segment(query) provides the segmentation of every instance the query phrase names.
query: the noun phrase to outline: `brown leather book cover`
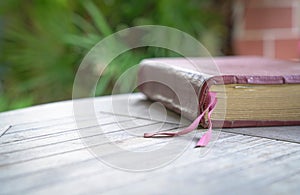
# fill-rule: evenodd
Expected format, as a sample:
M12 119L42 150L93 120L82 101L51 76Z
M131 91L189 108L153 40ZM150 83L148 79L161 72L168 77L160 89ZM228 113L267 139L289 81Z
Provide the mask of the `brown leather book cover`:
M252 86L264 86L263 90L270 92L258 93L250 93L249 98L241 92L235 93L239 94L249 102L256 108L256 104L263 109L249 110L247 105L239 107L240 110L235 111L235 102L231 103L231 110L228 110L229 106L220 107L219 112L223 112L223 117L213 119L214 123L224 127L268 126L281 125L300 125L300 106L300 63L296 62L259 57L251 56L229 56L227 57L203 58L156 58L143 60L140 64L139 72L138 76L139 90L145 94L149 99L163 103L168 108L178 113L191 120L195 119L207 106L208 92L213 89L212 85L219 86L225 86L222 92L216 92L223 95L219 95L219 105L224 95L227 105L231 93L227 86L237 88L247 88L250 92ZM291 99L290 107L286 108L279 107ZM290 94L280 89L290 89L286 87L293 87L293 91ZM244 102L236 97L236 107ZM197 103L191 97L193 93L197 95ZM201 124L205 127L206 121L202 120ZM260 114L270 116L259 118ZM233 117L226 117L230 112ZM265 104L270 106L269 107L264 110ZM249 113L254 113L248 119ZM270 104L274 100L274 107ZM234 118L236 112L238 117ZM273 92L273 87L277 92ZM192 90L187 89L192 88Z

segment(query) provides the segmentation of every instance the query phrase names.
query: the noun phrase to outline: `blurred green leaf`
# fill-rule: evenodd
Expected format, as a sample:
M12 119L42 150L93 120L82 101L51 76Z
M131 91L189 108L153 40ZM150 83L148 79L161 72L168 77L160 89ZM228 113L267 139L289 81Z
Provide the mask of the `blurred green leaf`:
M193 0L189 1L181 0L176 1L170 0L139 1L133 0L124 1L120 0L107 0L103 1L89 0L53 0L49 1L33 0L26 1L20 0L10 0L8 1L0 1L0 22L0 50L0 111L9 110L52 101L70 99L72 95L72 87L76 71L83 58L94 45L105 37L118 30L137 25L157 24L174 27L190 34L197 39L202 41L213 54L220 55L220 49L227 34L228 30L225 24L224 8L231 3L231 0L225 1L213 0ZM120 55L109 64L96 88L96 95L110 94L116 80L129 68L139 63L140 59L151 57L180 56L176 53L160 48L147 47L132 50ZM170 44L177 43L178 38L165 36L162 39L168 39ZM126 91L130 85L130 81L123 83L122 90ZM121 44L110 44L111 50Z
M83 5L86 9L90 15L93 21L98 29L104 36L108 36L109 35L113 32L107 23L99 8L97 8L93 2L89 0L87 0L83 2Z

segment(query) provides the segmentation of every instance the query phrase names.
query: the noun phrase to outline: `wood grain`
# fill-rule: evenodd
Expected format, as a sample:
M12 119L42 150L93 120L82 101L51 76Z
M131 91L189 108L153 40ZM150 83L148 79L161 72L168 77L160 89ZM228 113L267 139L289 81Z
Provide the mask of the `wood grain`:
M103 97L95 99L97 118L100 119L98 125L93 125L91 117L82 115L75 120L72 114L72 102L68 101L43 105L4 113L0 113L0 126L13 125L0 139L0 179L1 187L0 194L51 194L55 193L72 194L102 194L197 194L201 193L218 194L264 193L269 194L297 194L300 189L300 162L299 127L253 128L230 129L214 132L215 139L208 148L200 148L194 149L194 144L203 133L203 129L198 131L189 137L183 137L155 139L145 139L140 136L143 132L155 129L175 131L189 123L185 120L179 121L178 115L169 112L166 118L169 123L164 123L164 113L156 112L156 117L150 116L148 110L150 103L140 94L131 95L132 102L129 106L133 110L131 116L121 110L116 117L109 103L111 97ZM102 151L102 159L122 160L125 166L137 166L151 162L158 162L179 151L170 150L166 153L155 156L149 155L132 164L123 151L110 149L112 143L136 152L147 152L166 146L171 140L174 145L187 142L186 148L173 160L167 164L151 171L132 172L114 168L96 158L89 150L93 149ZM121 104L128 99L128 95L115 96L115 100ZM80 123L80 130L75 122ZM49 113L45 117L42 113Z

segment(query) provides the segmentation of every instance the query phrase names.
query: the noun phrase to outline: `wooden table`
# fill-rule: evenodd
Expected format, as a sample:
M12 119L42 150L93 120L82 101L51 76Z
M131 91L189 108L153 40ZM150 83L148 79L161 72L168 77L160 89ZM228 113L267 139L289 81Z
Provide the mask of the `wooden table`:
M180 138L145 139L140 136L125 136L124 123L127 129L135 129L137 134L150 130L158 125L164 124L166 128L176 130L178 126L178 116L172 113L167 116L167 123L163 123L163 117L160 121L160 107L152 106L152 110L149 115L148 106L152 104L142 94L132 94L130 98L129 108L133 114L129 116L123 113L112 112L111 96L95 98L95 111L99 124L95 126L91 121L91 116L78 115L75 122L73 111L73 102L69 101L54 103L1 113L0 118L0 128L3 134L0 138L0 194L86 194L90 193L125 194L214 194L262 193L273 194L300 194L300 126L286 127L224 129L218 133L218 138L206 148L194 148L195 141L204 132L199 129L192 139L186 139L183 143L187 143L185 148L179 148L175 145ZM89 137L92 141L88 144L84 141L82 132L98 128L99 133ZM123 155L122 149L139 154L150 154L138 159L130 159ZM126 105L129 95L112 96L116 105ZM158 146L167 147L170 140L174 140L173 147L179 151L155 152L160 150ZM91 149L91 142L107 159L102 160ZM108 146L107 140L111 140L119 150L111 150ZM181 153L175 159L167 161L169 156L175 152ZM92 99L81 99L74 102L86 102ZM161 163L161 166L152 167L156 163ZM6 125L12 126L5 132ZM100 139L107 135L109 139ZM121 160L124 164L118 165Z

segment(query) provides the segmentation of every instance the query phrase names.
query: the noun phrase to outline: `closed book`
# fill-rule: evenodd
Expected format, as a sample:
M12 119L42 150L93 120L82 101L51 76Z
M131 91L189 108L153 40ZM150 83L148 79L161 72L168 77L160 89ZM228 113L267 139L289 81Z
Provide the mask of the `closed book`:
M203 58L156 58L143 60L140 64L138 76L139 90L145 94L148 98L154 101L159 101L169 109L174 111L193 121L200 114L206 110L210 100L210 94L216 94L217 102L211 117L214 126L231 127L267 126L290 125L300 125L300 63L291 61L252 56L229 56L227 57ZM202 118L200 124L205 127L207 126L207 116Z

